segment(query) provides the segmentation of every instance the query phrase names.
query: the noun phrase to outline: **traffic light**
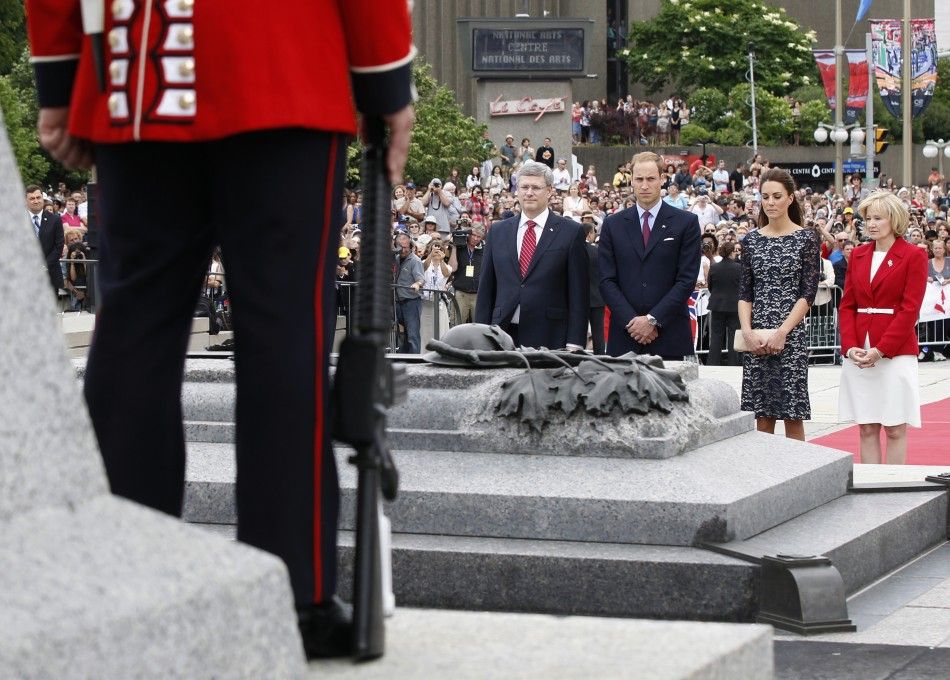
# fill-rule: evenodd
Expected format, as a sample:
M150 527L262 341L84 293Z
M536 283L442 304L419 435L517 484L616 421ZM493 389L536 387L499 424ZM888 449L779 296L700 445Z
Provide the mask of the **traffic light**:
M874 126L875 144L875 154L878 155L882 154L889 146L889 142L885 138L889 129Z

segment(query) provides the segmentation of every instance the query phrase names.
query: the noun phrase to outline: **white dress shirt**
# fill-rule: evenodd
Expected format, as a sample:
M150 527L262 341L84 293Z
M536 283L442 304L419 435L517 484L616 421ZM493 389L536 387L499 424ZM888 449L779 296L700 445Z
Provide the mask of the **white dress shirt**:
M534 230L536 247L539 242L551 210L547 208L534 218L527 217L524 212L521 213L519 225L516 237L517 258L520 266L520 260L523 240L528 228L527 222L530 220L535 223ZM512 324L518 324L520 319L520 304L514 311L511 321Z

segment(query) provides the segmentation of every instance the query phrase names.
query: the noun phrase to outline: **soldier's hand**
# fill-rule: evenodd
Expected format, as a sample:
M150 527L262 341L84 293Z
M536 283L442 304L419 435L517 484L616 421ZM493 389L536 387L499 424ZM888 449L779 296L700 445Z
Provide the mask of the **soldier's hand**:
M386 163L390 181L393 185L402 183L405 166L407 161L410 141L415 118L413 105L410 104L397 112L382 116L390 132L389 144Z
M48 107L40 109L37 123L38 137L42 146L47 149L54 158L70 169L89 169L93 163L92 146L88 141L70 136L68 129L68 123L69 111L68 107Z

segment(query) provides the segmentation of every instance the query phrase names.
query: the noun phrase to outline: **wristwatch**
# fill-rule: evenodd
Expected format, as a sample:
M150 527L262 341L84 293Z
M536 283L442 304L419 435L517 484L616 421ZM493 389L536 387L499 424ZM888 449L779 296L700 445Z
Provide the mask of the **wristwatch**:
M648 323L652 326L656 328L660 327L660 325L657 319L651 314L647 314L646 316Z

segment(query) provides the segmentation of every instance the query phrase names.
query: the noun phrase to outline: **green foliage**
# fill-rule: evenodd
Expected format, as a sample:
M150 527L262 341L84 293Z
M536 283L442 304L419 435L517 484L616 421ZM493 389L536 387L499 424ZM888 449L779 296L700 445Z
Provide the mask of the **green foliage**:
M487 158L483 136L486 127L463 113L452 91L435 80L431 73L431 66L418 59L413 65L413 78L418 95L416 106L416 121L405 174L419 182L427 182L430 177L446 177L454 166L463 170L479 164Z
M946 140L950 139L950 105L942 101L939 102L934 99L929 106L921 118L922 132L925 139L935 140L942 139Z
M812 84L808 85L804 85L792 91L789 95L801 104L806 102L819 101L827 101L823 86L819 84Z
M714 138L713 132L698 124L691 122L681 128L680 139L681 145L686 146L690 146L700 141L707 141Z
M789 104L783 97L778 97L763 89L756 88L756 119L758 135L758 144L763 145L777 145L782 143L792 130L793 121ZM733 115L733 119L737 118L749 127L747 137L751 140L751 88L747 82L734 86L729 94L729 105ZM729 122L738 131L738 124Z
M806 101L800 105L800 122L801 142L805 144L814 144L813 132L817 128L819 123L823 122L827 123L831 122L833 114L827 104L827 100L822 95L821 99Z
M734 116L730 116L725 126L722 127L716 132L715 137L717 143L724 146L744 146L750 141L752 137L750 124L743 120Z
M62 180L72 189L88 182L89 173L85 171L70 171L54 160L40 147L36 132L38 106L28 48L24 46L19 58L6 75L0 75L0 102L9 139L24 183L35 183L43 185L56 185Z
M650 93L669 87L684 94L713 81L724 91L746 80L748 43L754 43L757 58L755 70L756 84L772 92L785 94L812 81L817 75L810 48L816 37L814 31L805 31L782 10L759 0L732 0L726 4L718 0L662 0L660 12L650 20L632 23L629 39L630 48L623 51L633 80L643 84Z
M9 75L0 76L0 104L10 143L20 171L23 184L44 184L51 164L40 150L35 131L35 126L30 125L31 117L28 104L22 100L21 95L12 84Z
M468 168L478 165L488 157L483 136L486 126L463 114L453 92L437 82L431 73L431 66L418 58L411 69L418 97L415 106L416 119L405 172L407 179L412 179L418 183L426 183L431 177L446 177L454 166L459 168L464 176ZM359 168L360 146L358 141L354 141L348 150L347 182L352 186L359 183Z
M720 124L728 105L727 96L719 90L711 87L705 87L697 90L688 98L687 103L692 112L690 120L702 126L709 128L715 128Z
M24 7L22 0L0 0L0 75L6 75L10 72L26 45L26 37Z

